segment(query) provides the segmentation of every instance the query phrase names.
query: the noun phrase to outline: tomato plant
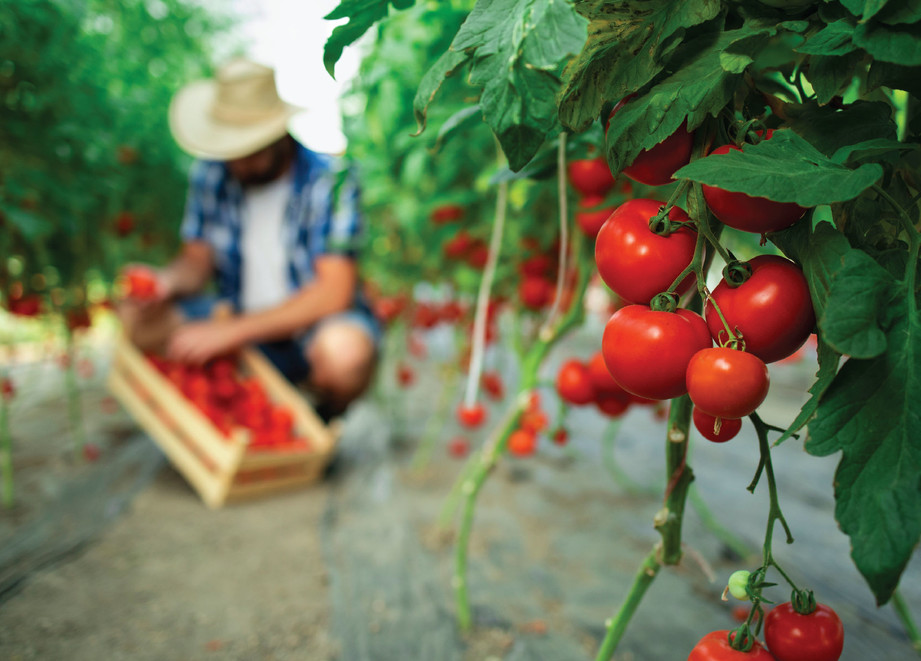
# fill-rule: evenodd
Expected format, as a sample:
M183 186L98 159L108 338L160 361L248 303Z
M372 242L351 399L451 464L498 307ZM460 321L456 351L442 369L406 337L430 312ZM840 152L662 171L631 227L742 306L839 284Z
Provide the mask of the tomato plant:
M595 246L595 259L599 274L606 284L619 296L628 302L646 304L657 294L668 290L676 278L691 263L695 247L695 232L682 226L666 236L656 234L649 226L650 221L657 215L663 205L655 200L632 199L619 206L603 224L597 236ZM671 222L688 222L689 218L683 210L675 206L667 214ZM679 294L688 290L695 280L690 274L675 288Z
M674 173L690 161L694 138L692 133L687 130L686 124L682 124L675 132L653 146L643 150L633 159L631 163L622 169L622 173L637 182L652 186L660 186L672 182ZM612 122L616 122L615 115L629 100L629 98L621 101L613 108L607 122L606 129L610 126Z
M692 420L697 430L708 440L719 443L725 442L735 437L741 429L742 423L741 419L725 418L718 418L705 412L699 408L695 407L692 414Z
M614 187L615 181L608 166L607 161L603 158L592 158L590 159L576 159L569 162L568 167L568 176L570 184L584 197L602 197Z
M729 640L730 632L726 630L719 630L708 633L695 645L686 661L775 661L775 658L758 641L754 641L750 651L741 651L732 648Z
M833 609L823 604L815 604L815 610L809 613L798 613L792 602L786 602L776 606L766 614L764 622L764 631L765 643L777 661L838 661L843 650L844 640L844 628L840 619Z

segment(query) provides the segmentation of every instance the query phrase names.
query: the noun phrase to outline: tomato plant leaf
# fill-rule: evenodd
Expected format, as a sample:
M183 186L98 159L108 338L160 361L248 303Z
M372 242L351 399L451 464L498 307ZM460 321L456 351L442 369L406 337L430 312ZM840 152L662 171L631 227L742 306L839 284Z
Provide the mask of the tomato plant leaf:
M819 106L813 102L788 109L791 128L822 153L831 156L839 149L845 146L876 139L896 139L896 127L891 117L891 108L887 103L858 101L839 111L827 106Z
M728 154L711 155L688 164L675 173L675 178L685 178L731 191L783 202L794 202L805 207L809 207L852 199L878 181L883 176L883 168L877 164L863 164L854 171L832 161L791 130L777 130L770 140L744 146L743 150L731 150Z
M917 150L921 149L918 145L899 142L891 139L880 138L843 146L831 156L832 161L842 164L854 163L866 159L877 159L881 156L888 155L897 155L899 152Z
M844 55L859 49L853 42L853 34L855 22L851 20L843 19L831 23L812 36L803 44L793 49L801 53L815 55Z
M888 0L841 0L841 4L849 10L853 14L864 20L871 18L885 6Z
M719 15L720 3L714 0L695 0L678 3L662 0L628 3L614 3L584 0L577 3L577 10L589 19L588 37L578 57L567 67L560 105L561 122L578 132L584 130L597 118L606 100L618 100L649 83L664 67L668 55L681 41L686 29L709 21Z
M858 25L854 32L854 43L864 49L876 60L911 66L921 65L921 25L907 25L892 26L876 21L868 21Z
M818 370L816 374L816 379L808 391L811 395L810 399L804 404L796 418L774 443L775 446L779 445L790 438L811 420L817 409L822 395L833 381L837 372L840 359L840 354L822 340L820 335L817 345Z
M355 42L374 24L388 15L390 5L399 10L406 9L412 6L416 0L341 0L339 5L323 18L327 20L336 20L348 18L348 22L335 28L325 44L323 58L325 67L330 76L334 77L335 66L345 48Z
M874 61L870 66L867 76L867 83L868 91L874 90L882 86L907 91L916 97L921 98L921 76L917 76L917 69L887 62Z
M471 58L466 52L449 50L439 57L423 76L415 96L413 105L415 118L417 123L417 131L415 135L420 135L426 126L428 106L434 98L446 77L452 75Z
M863 54L859 52L852 52L842 56L824 55L815 55L810 58L808 77L815 90L818 103L822 105L826 104L852 82L856 69L860 64L863 58Z
M856 358L873 358L883 353L887 346L887 339L883 327L886 323L886 313L896 286L895 279L868 255L860 250L852 250L845 255L842 268L834 277L831 283L823 315L818 321L825 340L839 353Z
M921 410L916 404L921 394L921 324L908 291L903 291L887 334L887 350L873 359L849 359L822 397L814 420L810 422L806 450L816 456L824 456L842 451L835 478L836 518L843 532L851 538L853 560L881 605L890 598L921 534Z
M809 223L801 221L790 228L770 235L771 240L788 256L796 261L802 266L809 288L817 320L823 316L833 277L843 268L844 257L852 249L847 239L828 222L821 222L815 229L811 229Z
M19 232L28 241L33 242L53 233L55 229L55 224L41 216L31 212L17 208L11 205L0 205L0 217L5 217L11 227Z

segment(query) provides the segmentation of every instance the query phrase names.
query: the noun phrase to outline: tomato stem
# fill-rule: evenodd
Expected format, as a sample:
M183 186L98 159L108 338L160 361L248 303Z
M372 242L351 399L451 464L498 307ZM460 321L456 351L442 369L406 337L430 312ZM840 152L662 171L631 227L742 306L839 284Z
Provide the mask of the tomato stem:
M557 316L562 298L565 282L565 277L567 269L568 241L568 210L566 152L567 133L563 131L560 135L557 155L558 177L559 224L560 230L560 240L556 287L552 306L540 330L541 334L550 332L550 328Z
M635 577L631 588L616 615L606 622L606 634L598 650L595 661L608 661L612 658L615 651L646 591L654 580L662 566L658 559L659 549L657 544L644 559Z
M893 608L903 625L914 649L921 657L921 631L916 624L908 607L900 591L896 589L893 594L892 599Z

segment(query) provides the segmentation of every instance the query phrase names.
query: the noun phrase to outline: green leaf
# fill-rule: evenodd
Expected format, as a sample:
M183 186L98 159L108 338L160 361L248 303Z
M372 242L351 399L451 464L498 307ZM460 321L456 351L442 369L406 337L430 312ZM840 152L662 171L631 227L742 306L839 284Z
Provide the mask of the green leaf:
M797 134L789 130L776 130L771 139L755 144L745 144L742 150L731 150L728 154L711 155L688 164L675 173L675 178L686 178L723 189L782 202L792 202L807 207L852 199L879 180L883 174L883 168L876 164L864 164L855 170L851 170L830 160Z
M833 22L812 36L803 44L793 49L798 52L813 55L844 55L858 49L853 42L854 21L845 19Z
M840 355L819 337L817 348L817 354L819 367L816 375L816 379L808 391L811 395L810 399L806 402L793 422L774 443L775 447L791 437L811 420L818 407L821 397L833 381L838 369Z
M863 54L859 52L853 52L846 55L840 56L812 55L809 61L808 79L815 90L818 103L823 106L851 83L858 67L863 59Z
M807 222L799 222L789 229L770 234L770 238L785 254L799 263L802 267L808 284L817 320L825 314L827 300L833 279L843 267L845 257L852 249L847 239L828 222L821 222L813 230Z
M881 86L907 91L917 98L921 98L921 79L916 68L880 61L872 61L867 77L868 91L872 91Z
M885 139L896 140L896 127L891 117L892 109L889 104L881 102L858 101L840 111L827 106L821 107L812 102L800 106L792 105L787 107L790 127L822 153L830 156L844 146L876 139Z
M565 71L565 84L560 103L560 116L563 124L579 133L597 119L605 101L618 101L628 94L643 87L662 71L669 55L683 39L685 30L713 19L720 13L720 3L714 0L693 0L677 3L666 0L651 0L629 3L613 3L594 0L577 2L578 10L589 19L588 36L580 53Z
M910 66L916 66L921 65L921 25L917 24L906 26L891 26L875 21L868 21L857 26L854 33L854 43L864 49L877 60Z
M415 135L421 134L426 126L428 105L430 104L446 77L453 75L462 65L469 61L470 57L466 52L449 50L439 57L422 78L413 102L414 116L418 127Z
M909 0L907 1L890 3L879 12L876 16L876 20L892 25L904 23L915 23L921 20L921 3L916 0Z
M560 85L558 74L567 58L579 51L586 39L586 20L576 13L568 0L479 0L451 44L452 51L466 51L474 57L469 82L483 88L480 104L486 122L496 135L513 170L520 170L532 158L548 135L559 126L556 98Z
M23 236L28 242L34 242L53 233L55 229L54 223L40 216L18 208L14 206L1 206L0 210L9 222L9 224Z
M440 149L442 145L454 136L463 132L475 118L478 120L480 113L478 106L468 106L456 112L444 122L439 130L433 150L436 151Z
M845 164L857 162L867 159L881 160L880 156L897 155L901 152L921 149L917 144L909 144L890 139L878 138L840 147L830 158L836 163Z
M327 20L349 19L348 23L336 27L328 39L324 47L324 64L328 73L333 77L335 66L341 56L344 49L356 41L373 25L387 16L391 4L397 9L405 9L411 7L416 0L341 0L340 4L332 11L323 18Z
M874 359L848 359L822 398L814 420L810 424L806 449L811 455L824 456L841 450L842 454L835 476L836 518L841 528L851 539L853 560L881 605L889 600L921 536L921 410L917 403L921 394L921 323L907 291L902 291L891 327L887 329L887 351Z
M841 4L849 10L853 14L864 20L869 19L881 10L886 5L888 0L841 0Z
M873 358L883 353L887 347L887 339L883 327L886 323L887 310L896 284L895 279L868 255L860 250L852 250L845 255L842 268L832 280L823 316L817 321L825 339L838 353L855 358Z

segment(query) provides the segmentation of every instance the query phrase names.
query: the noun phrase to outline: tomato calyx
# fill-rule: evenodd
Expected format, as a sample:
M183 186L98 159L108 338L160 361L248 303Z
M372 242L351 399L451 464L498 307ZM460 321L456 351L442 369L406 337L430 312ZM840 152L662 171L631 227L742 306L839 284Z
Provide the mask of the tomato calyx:
M730 288L736 288L744 284L753 274L753 268L748 262L732 261L726 265L722 271L723 277Z
M649 219L649 228L651 232L659 236L667 237L685 227L696 232L696 225L692 222L674 220L670 218L671 209L673 208L673 204L665 204L659 208L658 213Z
M667 291L655 295L651 300L649 306L651 310L656 311L668 312L673 313L677 311L678 307L679 298L676 292L672 291Z
M791 597L791 602L796 613L803 615L809 615L816 611L817 607L817 603L814 594L812 590L807 590L793 589Z
M730 630L727 636L728 644L733 649L745 653L750 652L757 642L757 639L750 629L749 625L746 621L734 630Z

